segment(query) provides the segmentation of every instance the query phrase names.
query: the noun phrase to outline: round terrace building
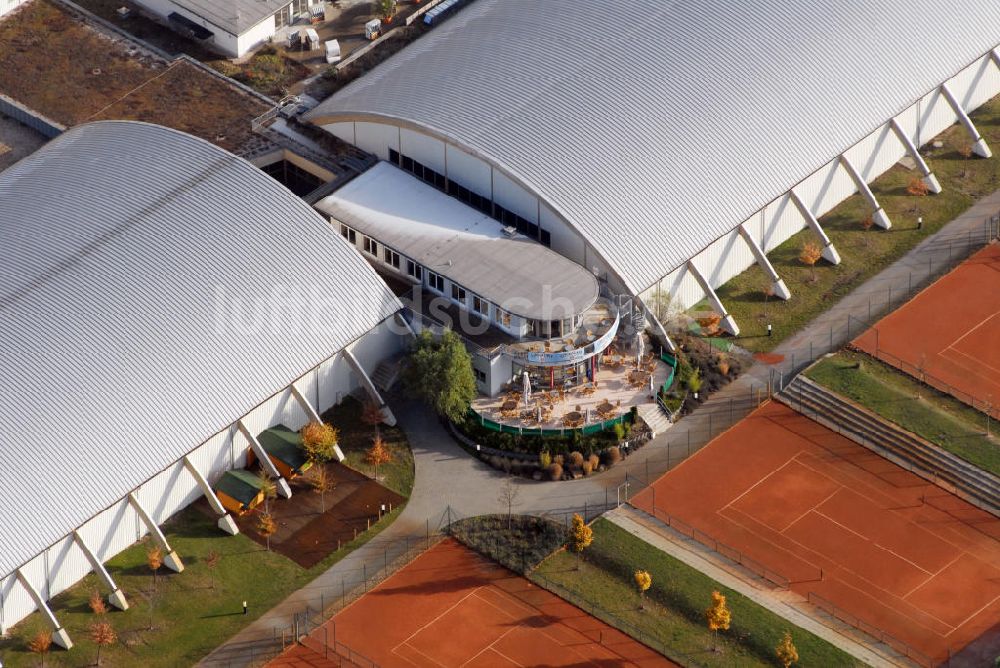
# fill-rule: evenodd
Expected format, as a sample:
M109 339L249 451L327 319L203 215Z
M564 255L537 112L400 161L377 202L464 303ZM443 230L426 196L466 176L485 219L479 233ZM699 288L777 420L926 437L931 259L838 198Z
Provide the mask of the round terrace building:
M115 121L77 126L0 174L0 240L5 256L0 270L0 450L0 505L5 509L0 528L0 634L38 608L50 620L58 645L72 644L46 601L95 570L115 606L128 604L102 563L148 533L163 548L166 566L181 571L183 556L173 553L158 525L202 495L206 497L223 530L237 531L211 486L229 469L242 467L251 448L267 471L269 461L256 435L279 423L295 430L349 393L362 390L379 399L369 376L382 360L402 350L406 329L394 319L402 306L380 278L309 205L249 163L203 140L156 125ZM291 492L273 466L269 468L284 496Z
M813 228L827 262L838 263L839 255L817 219L856 191L866 198L878 226L892 225L868 184L906 155L932 192L941 188L917 148L957 121L963 125L975 152L986 157L991 152L967 113L1000 92L997 45L1000 5L992 1L894 0L787 3L783 1L673 3L651 0L583 4L569 0L477 0L313 109L305 117L343 140L378 156L568 258L605 280L613 291L640 297L653 314L664 314L668 300L687 308L706 297L732 333L739 330L714 290L757 261L771 280L777 297L793 298L765 255L806 226Z

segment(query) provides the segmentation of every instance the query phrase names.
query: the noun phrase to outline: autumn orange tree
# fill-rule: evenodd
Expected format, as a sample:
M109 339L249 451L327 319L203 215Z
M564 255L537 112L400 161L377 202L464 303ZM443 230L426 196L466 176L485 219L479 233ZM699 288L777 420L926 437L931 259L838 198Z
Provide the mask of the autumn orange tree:
M270 501L277 497L277 486L274 480L266 471L262 470L258 475L258 487L264 498L265 511L266 515L270 513Z
M158 546L152 546L147 552L147 564L152 573L153 589L155 591L157 587L157 573L163 564L163 557L161 548Z
M587 524L582 516L578 514L574 514L572 520L570 539L570 546L573 551L579 554L592 544L593 540L593 530Z
M380 406L373 401L369 400L364 403L361 415L361 421L374 428L376 438L380 434L379 427L384 417Z
M259 515L256 527L258 533L265 538L266 544L266 549L270 552L270 537L276 533L277 527L271 513L265 512Z
M712 591L712 604L705 612L709 630L711 630L716 638L718 630L728 630L731 622L731 614L727 606L725 596L717 591Z
M815 270L815 265L821 257L822 252L817 243L809 241L803 244L799 257L799 261L811 268L811 281L814 282L818 279Z
M92 592L88 602L90 608L94 614L100 616L107 613L107 607L98 590L94 589Z
M204 558L205 565L209 571L210 577L210 585L213 590L215 589L215 570L221 561L221 555L216 551L213 550L208 552Z
M925 182L919 177L910 180L907 189L907 193L914 196L926 196L929 192L929 188Z
M640 596L640 609L644 609L644 602L645 592L651 587L652 581L651 575L646 570L636 570L634 574L634 581L639 592Z
M383 464L391 462L393 457L391 452L380 435L376 435L371 446L366 453L365 459L367 463L374 467L374 478L378 481L378 467Z
M799 656L796 648L792 641L791 633L786 630L782 640L775 649L776 655L784 668L788 668L799 660Z
M321 464L332 460L335 454L334 449L337 443L338 435L338 430L326 423L311 421L301 429L302 447L307 459L314 464Z
M101 654L102 648L111 646L116 642L117 638L116 634L110 623L106 622L98 622L91 625L90 630L90 635L91 639L97 646L96 666L101 666Z
M313 491L319 494L321 498L321 512L325 513L325 494L331 492L337 483L329 473L325 465L320 464L313 469L308 479L308 482Z
M44 668L46 659L45 658L51 648L52 642L51 634L44 631L40 631L34 636L28 644L28 649L33 653L40 655L41 659L41 666Z

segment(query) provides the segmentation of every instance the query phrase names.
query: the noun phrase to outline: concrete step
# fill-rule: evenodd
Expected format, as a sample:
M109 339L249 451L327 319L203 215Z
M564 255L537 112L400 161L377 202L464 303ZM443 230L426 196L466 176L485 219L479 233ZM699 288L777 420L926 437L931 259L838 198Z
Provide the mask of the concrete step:
M372 376L372 380L377 387L384 392L388 392L400 378L402 370L402 365L403 357L396 356L382 361L375 370Z
M672 424L657 403L650 403L637 406L637 411L638 415L650 428L654 437L665 432Z
M800 374L776 397L788 406L927 480L961 497L992 514L1000 516L1000 479L866 409L815 383Z

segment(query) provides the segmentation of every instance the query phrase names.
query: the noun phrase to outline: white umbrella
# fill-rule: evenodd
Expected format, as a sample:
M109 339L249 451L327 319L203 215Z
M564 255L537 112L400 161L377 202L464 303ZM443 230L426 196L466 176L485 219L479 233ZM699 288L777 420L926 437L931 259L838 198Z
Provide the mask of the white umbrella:
M540 401L537 406L537 419L539 423L540 425L542 421L542 407Z
M644 349L644 344L641 332L638 337L637 348L637 368L641 367L641 360L643 355Z
M525 403L526 408L530 399L531 393L531 388L529 376L526 370L523 374L523 396Z
M590 409L589 406L586 410L586 424L590 424L591 419L590 416Z

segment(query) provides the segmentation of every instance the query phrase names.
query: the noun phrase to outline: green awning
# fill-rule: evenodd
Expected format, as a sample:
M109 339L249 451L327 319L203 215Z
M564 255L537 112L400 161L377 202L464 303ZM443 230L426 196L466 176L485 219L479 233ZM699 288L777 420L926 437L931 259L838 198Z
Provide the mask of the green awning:
M301 473L308 468L307 459L301 446L302 442L300 434L282 425L278 425L261 432L258 436L258 440L265 451L271 456L278 459L297 473Z
M225 472L216 485L216 491L224 493L244 506L248 506L261 491L261 482L259 476L246 470L239 469Z

